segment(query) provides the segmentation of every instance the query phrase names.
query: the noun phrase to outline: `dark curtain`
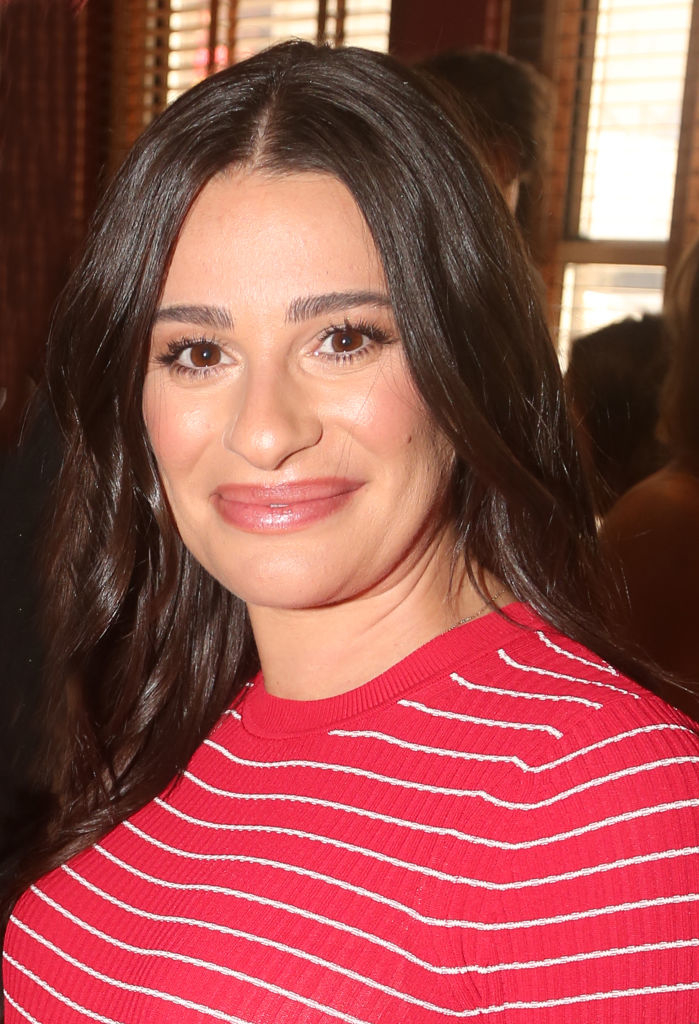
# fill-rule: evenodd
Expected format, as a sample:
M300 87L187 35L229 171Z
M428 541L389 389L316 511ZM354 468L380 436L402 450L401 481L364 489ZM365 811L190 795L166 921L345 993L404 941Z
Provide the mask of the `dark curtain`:
M44 513L55 471L56 431L42 397L42 375L46 340L55 301L66 279L99 189L109 124L108 2L93 0L88 6L57 0L0 0L0 390L0 524L0 810L5 816L28 791L37 726L36 713L41 676L42 644L37 612L40 586L38 551L44 526Z
M78 44L76 17L68 3L57 0L11 0L0 7L0 192L2 207L0 262L0 385L7 390L0 414L0 442L6 450L16 439L29 394L39 380L51 309L65 278L77 236L75 178L77 148L75 99Z

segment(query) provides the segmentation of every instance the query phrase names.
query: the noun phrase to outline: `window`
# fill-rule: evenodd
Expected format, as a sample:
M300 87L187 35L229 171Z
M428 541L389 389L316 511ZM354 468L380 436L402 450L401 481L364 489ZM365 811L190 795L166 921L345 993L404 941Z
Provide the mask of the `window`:
M651 239L664 241L669 235L691 11L691 0L667 0L662 4L638 0L600 0L597 22L585 145L578 234L593 239Z
M567 133L566 202L561 212L559 349L564 362L571 338L628 315L660 311L676 193L680 131L687 102L688 55L691 51L693 4L699 0L561 0L559 52L574 55L572 81L565 83L565 68L561 73L563 86L569 89L570 111Z

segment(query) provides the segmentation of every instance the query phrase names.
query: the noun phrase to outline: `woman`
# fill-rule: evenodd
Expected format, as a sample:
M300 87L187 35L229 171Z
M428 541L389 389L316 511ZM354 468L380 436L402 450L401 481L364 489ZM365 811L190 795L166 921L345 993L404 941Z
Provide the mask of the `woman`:
M511 1021L691 1019L698 1011L694 931L699 746L691 722L619 673L594 558L594 519L565 411L555 361L508 214L467 146L406 71L378 54L289 43L223 72L182 97L143 135L102 206L84 261L64 299L50 354L49 379L67 443L52 535L53 666L64 719L57 807L23 872L5 943L6 1021L434 1021L481 1016Z

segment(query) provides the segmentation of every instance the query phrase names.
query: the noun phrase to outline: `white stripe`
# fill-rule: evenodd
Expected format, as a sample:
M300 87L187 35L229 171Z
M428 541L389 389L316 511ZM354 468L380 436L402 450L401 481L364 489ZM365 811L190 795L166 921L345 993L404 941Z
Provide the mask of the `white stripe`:
M24 1019L29 1021L32 1024L43 1024L40 1022L14 1000L10 995L5 992L4 997L7 1003L13 1007Z
M347 924L271 898L215 885L176 883L149 875L124 862L104 849L96 847L99 852L131 874L149 883L165 888L183 891L203 891L226 895L278 909L351 934L374 944L378 944L432 972L444 975L463 973L473 971L484 974L502 970L541 966L572 961L576 959L594 958L612 953L644 951L647 947L630 947L620 950L596 951L592 953L572 955L548 961L508 963L485 967L471 966L460 968L439 967L421 960L402 948L379 937ZM549 923L559 923L563 920L579 919L586 915L579 913L558 918L488 926L460 921L441 921L427 918L393 901L383 900L391 903L394 909L403 910L416 919L433 926L478 928L482 930L500 930L502 926L512 930L519 925L524 928ZM601 916L621 910L644 909L659 905L670 905L699 899L698 893L686 896L646 901L593 911L590 916ZM194 925L208 929L227 930L224 926L215 925L207 922L193 921ZM674 945L697 944L699 940L693 939L685 943L661 943L651 948L669 948ZM71 871L75 878L94 891L98 891L95 886ZM107 900L118 902L115 897L104 895ZM366 890L354 890L364 894ZM135 913L147 913L134 910Z
M687 856L699 853L699 847L688 847L658 851L648 854L619 859L612 862L605 862L576 870L552 875L506 883L496 883L462 878L454 879L454 883L467 884L475 887L501 891L529 888L593 875L640 864L651 863Z
M517 842L502 841L463 832L453 828L428 825L337 802L294 794L265 793L244 793L226 790L208 783L186 770L182 775L195 785L215 795L237 800L254 802L275 801L308 804L349 813L416 831L447 837L490 848L514 851L547 845L598 830L605 827L668 811L699 807L699 798L653 805L603 819L569 830L549 836Z
M699 893L683 893L675 896L653 898L614 904L582 911L578 911L546 917L512 922L501 922L497 924L474 923L462 922L462 927L471 927L475 930L486 931L515 930L521 928L538 927L591 919L615 914L694 902L699 901Z
M506 1010L517 1009L538 1009L596 1001L608 999L657 994L672 993L683 991L691 991L699 989L699 982L691 982L672 985L650 986L639 988L582 994L577 996L564 997L540 1001L527 1002L523 1001L513 1001L465 1012L463 1016L476 1016L502 1012Z
M609 683L577 677L536 666L529 665L517 662L513 659L502 648L498 650L498 656L510 666L522 671L548 676L553 678L566 680L579 683L585 685L608 689L624 694L637 700L641 699L639 695Z
M126 820L125 825L146 842L164 851L186 859L210 861L222 861L231 860L264 866L311 878L359 895L397 910L422 923L439 927L452 928L456 927L481 931L515 930L525 928L576 921L625 911L699 901L699 893L695 893L630 902L550 917L510 922L489 923L467 920L440 919L422 914L412 908L393 899L333 877L305 868L263 858L239 855L215 855L195 853L171 846L142 831ZM212 886L210 891L219 891L253 901L277 906L277 902L252 894ZM97 844L94 849L118 863L117 858ZM140 876L141 872L122 863L125 868ZM206 887L194 884L183 888L202 889ZM162 884L174 887L175 883L163 881ZM305 913L299 909L298 913Z
M155 921L193 926L244 939L302 959L407 1003L451 1016L458 1015L456 1011L425 1001L308 952L277 941L231 927L189 918L151 913L122 901L93 885L74 871L68 871L70 875L100 897L133 915ZM333 1009L289 990L271 986L264 980L229 967L184 954L162 949L140 947L123 941L96 928L32 886L32 890L51 907L82 929L113 946L138 955L158 957L187 964L237 979L256 987L274 991L290 999L335 1015ZM440 968L427 963L400 948L371 936L382 947L393 950L412 962L438 974L459 974L470 970L464 967Z
M511 1009L540 1009L555 1006L575 1004L613 998L693 991L699 990L699 982L691 982L612 991L591 993L542 1001L511 1001L499 1005L463 1011L459 1016L470 1017L500 1012ZM5 959L14 967L64 1004L94 1020L107 1024L122 1024L114 1019L92 1013L60 993L5 953ZM201 1009L198 1004L172 997L165 997L160 993L145 990L141 987L126 985L100 975L72 958L28 929L24 929L40 942L57 952L60 956L86 972L130 991L143 992L174 1001L188 1008ZM218 1019L229 1021L233 1024L250 1024L250 1022L242 1022L240 1018L233 1017L214 1011L212 1015ZM369 1024L344 1015L334 1014L354 1024ZM17 925L22 923L13 918Z
M422 959L400 946L375 934L334 919L273 899L222 887L199 884L188 885L163 881L122 863L122 867L146 881L152 884L184 891L199 891L216 892L285 911L313 922L354 936L371 944L381 947L434 974L449 975L463 973L467 968L438 966ZM238 930L230 926L202 920L152 913L123 902L116 897L99 888L72 870L63 866L66 871L79 883L105 900L137 916L168 922L188 925L206 930L229 934L285 951L355 977L372 986L382 988L380 984L339 966L330 964L305 952L283 944ZM402 997L401 993L393 992Z
M381 732L369 730L351 730L335 729L328 732L331 736L374 739L414 752L430 754L458 759L492 763L510 763L524 771L531 770L530 766L516 756L482 754L466 751L461 751L415 743ZM524 726L513 726L518 729ZM413 703L411 706L420 706Z
M5 959L22 974L32 980L42 989L64 1004L94 1021L98 1021L102 1024L123 1024L115 1019L98 1014L75 1002L54 988L29 969L15 960L9 955L5 953ZM15 924L19 924L16 918L10 918ZM5 994L6 999L10 998Z
M405 699L400 699L397 704L404 707L409 707L433 716L466 723L482 725L489 727L529 731L540 731L545 732L557 738L562 738L563 733L549 725L541 724L521 723L499 720L491 720L461 713L434 708L421 703Z
M536 635L545 645L559 654L565 657L600 671L606 672L618 677L619 673L612 666L605 662L592 661L575 654L555 643L541 631L536 631Z
M154 921L188 925L227 934L279 950L308 961L319 967L341 974L355 981L402 1001L451 1016L460 1016L459 1012L425 1001L298 948L231 927L197 919L151 913L120 900L91 883L74 871L67 869L70 876L95 894L130 914ZM486 966L474 964L455 967L439 967L426 962L389 942L367 933L358 933L364 938L398 954L433 973L443 976L450 976L474 973L485 975L514 970L526 970L543 968L625 955L699 947L699 939L676 940L602 949L533 961L504 962ZM219 964L162 949L145 948L124 942L96 928L32 886L32 891L56 911L85 931L116 947L139 955L160 957L189 964L233 977L258 987L267 988L266 983L259 979ZM296 994L282 990L284 994L295 1000Z
M659 767L666 767L674 764L699 763L699 757L689 756L669 758L636 766L587 781L544 800L533 803L516 802L503 800L482 790L464 790L415 782L384 775L355 767L301 760L287 760L266 762L247 759L235 755L224 747L216 745L217 749L233 763L259 769L269 769L293 767L301 767L353 775L403 788L449 796L479 798L500 807L519 810L532 810L551 805L585 790L626 776L630 776Z
M467 680L455 672L450 675L451 679L467 689L524 699L559 702L578 703L591 708L598 709L603 705L585 698L569 695L564 695L513 690L482 684L477 684Z
M471 796L482 795L488 800L488 795L473 791L441 787L396 778L356 767L329 763L293 759L277 761L257 761L240 757L223 747L218 747L222 754L233 763L247 767L260 769L297 768L306 768L359 777L403 788L445 795L462 796ZM491 798L496 802L496 798Z
M612 998L691 991L699 989L699 982L690 982L631 989L592 993L541 1001L511 1001L497 1006L483 1007L460 1011L443 1011L451 1016L465 1018L494 1013L508 1009L538 1009L560 1005L569 1005ZM91 1013L54 989L22 965L6 954L8 962L68 1006L103 1024L121 1024L113 1019ZM129 990L162 997L162 994L109 979L77 961L42 937L25 927L26 931L42 944L55 951L60 956L87 973L106 980L110 983ZM337 1011L329 1010L330 1014L351 1024L370 1024ZM238 1018L225 1015L219 1011L211 1011L211 1016L237 1024L251 1024ZM163 997L188 1008L201 1009L200 1005L187 1000L171 997ZM300 1002L320 1007L316 1002L299 998ZM268 989L277 993L277 987L269 984Z
M79 970L96 979L116 988L135 993L149 996L203 1013L207 1016L233 1024L253 1024L253 1023L200 1003L158 990L125 982L106 975L78 960L43 936L37 933L18 918L12 918L15 924L36 941ZM352 1017L337 1014L349 1024L369 1024ZM93 1018L111 1024L119 1024L99 1016ZM269 986L273 991L275 986ZM69 1001L63 998L64 1003Z
M686 732L695 737L695 731L685 726L671 723L658 723L652 725L636 728L604 739L574 751L557 759L537 765L531 765L516 756L478 754L470 752L462 752L412 743L384 733L360 730L333 730L328 734L337 736L374 738L419 752L469 759L479 761L512 763L523 771L535 774L550 770L584 755L630 738L653 732L669 730ZM210 744L222 750L217 744Z
M490 887L490 884L446 873L439 870L410 862L367 848L323 835L279 826L255 825L215 822L195 817L167 803L159 797L153 801L163 809L176 817L200 828L237 833L259 833L297 838L317 843L357 854L382 863L390 864L404 870L456 884L469 884L479 887Z
M412 908L388 897L337 878L306 868L267 858L255 857L250 855L216 854L197 853L169 845L143 831L126 819L122 824L148 843L160 849L183 859L187 859L211 862L227 862L248 863L270 868L320 881L403 912L414 919L429 925L452 927L462 924L468 926L469 922L454 922L421 914ZM252 896L248 897L256 902L268 902L265 898ZM243 898L249 898L243 893L238 894Z
M693 730L685 726L672 723L656 723L651 725L639 727L611 736L584 747L578 749L557 759L541 765L528 767L531 772L536 773L556 767L592 752L637 736L667 730L685 732L695 738L696 735Z
M168 804L157 797L154 802L180 819L198 827L219 831L242 833L253 832L304 839L351 852L416 873L453 884L498 891L503 891L533 887L581 877L632 865L699 853L699 847L665 850L595 865L569 872L502 883L451 874L401 859L367 848L318 834L279 826L247 825L214 822L192 816Z
M255 893L197 882L190 883L172 882L147 874L99 846L94 846L94 850L143 881L154 885L186 892L211 892L286 911L330 927L371 941L370 934L359 929L298 906ZM319 872L303 868L292 868L274 861L255 861L269 867L279 867L347 891L406 914L413 920L435 928L454 928L466 923L448 921L432 918L390 898ZM147 842L152 838L143 835L143 839ZM173 848L169 846L168 851L173 852Z
M241 715L237 710L231 708L224 711L223 714L225 716L230 716L234 718L239 721L243 719Z
M491 974L507 970L536 969L619 956L686 948L699 948L699 938L660 942L596 950L589 952L567 955L535 961L513 962L484 966L473 966L467 969L480 974Z

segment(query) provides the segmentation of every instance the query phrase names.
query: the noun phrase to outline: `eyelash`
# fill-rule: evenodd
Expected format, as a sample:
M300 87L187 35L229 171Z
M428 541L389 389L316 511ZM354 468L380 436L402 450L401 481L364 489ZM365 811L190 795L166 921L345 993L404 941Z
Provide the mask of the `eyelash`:
M183 337L179 339L170 341L167 346L167 351L156 356L156 361L160 364L169 368L174 372L182 375L199 378L205 377L218 371L218 366L194 368L177 362L182 353L199 345L222 349L221 344L213 338L203 336L197 337Z
M394 339L383 327L365 320L353 321L346 319L343 323L329 326L319 336L319 345L324 344L334 333L355 332L365 337L369 343L361 349L355 351L341 352L321 355L316 352L316 357L330 360L337 364L349 364L367 356L377 346L390 344Z
M318 347L322 346L334 333L355 332L365 337L369 343L359 350L324 354L314 353L315 357L341 365L352 364L369 355L376 346L390 344L396 339L380 325L364 320L351 321L346 319L340 324L329 325L318 337ZM222 349L222 345L214 338L204 336L196 337L184 337L170 341L165 352L158 355L155 360L178 374L201 379L219 371L219 365L208 367L193 368L178 362L182 353L199 345Z

